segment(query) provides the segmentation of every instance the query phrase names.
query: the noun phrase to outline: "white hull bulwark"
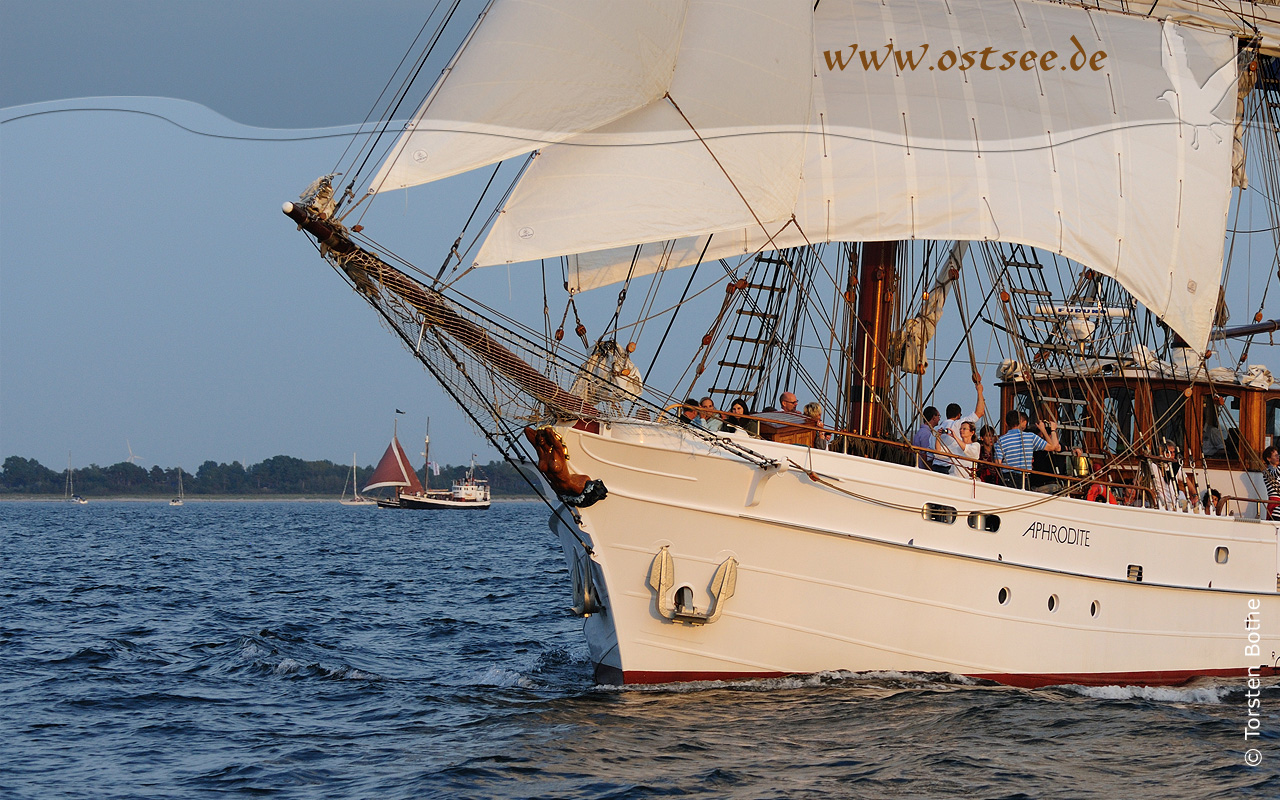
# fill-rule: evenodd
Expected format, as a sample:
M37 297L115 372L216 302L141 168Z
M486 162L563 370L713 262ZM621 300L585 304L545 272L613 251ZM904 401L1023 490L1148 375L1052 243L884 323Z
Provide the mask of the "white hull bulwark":
M884 462L752 439L740 443L783 466L765 470L671 427L643 424L603 425L598 433L560 426L574 472L605 482L609 496L580 511L580 536L590 544L592 583L603 610L588 616L585 627L599 681L635 683L741 678L835 670L900 670L956 673L1020 685L1178 683L1200 675L1241 675L1249 668L1274 667L1280 648L1277 528L1273 523L1102 504L1008 489ZM586 552L553 517L575 574L585 566ZM665 584L662 578L663 547L670 556ZM811 481L807 469L839 489ZM673 615L678 598L693 606ZM936 505L929 520L922 510L927 502Z

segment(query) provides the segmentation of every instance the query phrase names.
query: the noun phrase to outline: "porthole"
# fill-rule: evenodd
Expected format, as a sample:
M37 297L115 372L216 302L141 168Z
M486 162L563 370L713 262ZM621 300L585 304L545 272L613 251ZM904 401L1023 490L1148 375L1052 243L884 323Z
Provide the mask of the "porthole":
M1227 547L1217 547L1215 551L1215 562L1219 564L1226 564L1229 556L1229 551Z
M957 516L957 512L955 508L950 506L931 503L926 503L922 510L922 515L926 520L948 524L953 524L956 520Z
M968 514L967 520L969 527L975 530L987 532L998 532L1000 525L1000 516L992 514L982 514L975 512Z
M1091 602L1090 609L1090 613L1091 617L1097 617L1100 609L1099 603L1095 600L1096 601Z
M997 598L1000 605L1007 605L1011 597L1010 590L1006 587L1004 587L999 590Z
M1047 605L1049 612L1056 612L1059 602L1057 595L1050 595L1048 599Z

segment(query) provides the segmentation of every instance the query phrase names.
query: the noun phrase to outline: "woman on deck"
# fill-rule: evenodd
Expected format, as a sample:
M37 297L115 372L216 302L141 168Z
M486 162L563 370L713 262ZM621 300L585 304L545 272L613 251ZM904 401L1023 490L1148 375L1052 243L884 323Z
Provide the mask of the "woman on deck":
M739 398L733 401L723 423L722 432L733 432L739 430L743 430L753 437L758 438L759 434L758 421L744 418L752 413L749 407L744 399Z
M1270 520L1280 519L1280 451L1274 446L1269 446L1263 451L1264 471L1264 480L1268 494L1267 513L1266 517Z
M997 463L995 452L995 446L997 435L995 428L990 425L984 425L980 432L979 440L980 448L978 457L982 463L976 465L976 473L979 480L988 483L999 484L1001 482L998 470L993 464Z

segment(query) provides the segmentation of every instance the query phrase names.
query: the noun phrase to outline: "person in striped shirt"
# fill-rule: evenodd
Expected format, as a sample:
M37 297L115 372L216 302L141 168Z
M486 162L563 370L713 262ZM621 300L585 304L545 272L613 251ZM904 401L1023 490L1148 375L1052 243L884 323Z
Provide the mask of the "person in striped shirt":
M1057 436L1057 422L1050 420L1047 432L1043 421L1037 420L1036 425L1039 435L1026 430L1028 419L1026 415L1016 410L1010 410L1006 415L1007 432L997 440L995 450L997 459L1006 466L1026 470L1031 470L1035 451L1057 452L1062 449ZM1023 485L1021 472L1006 472L1006 479L1011 479L1011 485Z

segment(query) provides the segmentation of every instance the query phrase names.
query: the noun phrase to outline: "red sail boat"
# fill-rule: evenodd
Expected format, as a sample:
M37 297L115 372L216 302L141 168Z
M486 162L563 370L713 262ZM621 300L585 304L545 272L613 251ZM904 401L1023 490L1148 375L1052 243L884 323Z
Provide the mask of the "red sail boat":
M393 438L364 489L366 493L374 489L392 487L396 490L390 498L378 500L378 506L385 508L401 508L401 496L406 494L411 495L422 495L424 491L423 487L412 467L406 454L396 436L393 432Z

